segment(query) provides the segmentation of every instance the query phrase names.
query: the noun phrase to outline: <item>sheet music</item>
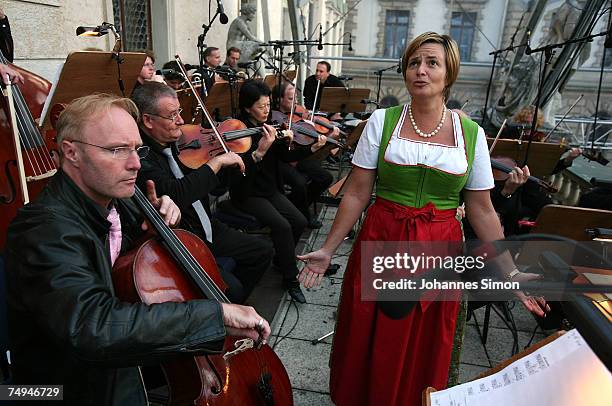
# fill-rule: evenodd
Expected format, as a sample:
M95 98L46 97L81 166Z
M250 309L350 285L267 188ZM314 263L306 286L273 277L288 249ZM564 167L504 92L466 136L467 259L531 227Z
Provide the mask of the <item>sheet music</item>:
M47 113L51 106L50 105L53 99L54 94L58 84L59 80L65 61L60 63L58 67L55 75L52 81L52 86L48 95L45 101L41 114L41 122L39 123L39 127L44 128L45 121L47 117Z
M582 405L597 406L610 406L612 397L612 375L592 351L578 332L574 329L532 353L514 362L496 374L444 390L431 393L431 405L436 406L494 406L537 405L576 406Z
M590 283L600 285L611 285L612 287L612 275L608 275L591 273L584 273L582 274ZM604 294L609 300L612 300L612 295L611 293L608 293Z

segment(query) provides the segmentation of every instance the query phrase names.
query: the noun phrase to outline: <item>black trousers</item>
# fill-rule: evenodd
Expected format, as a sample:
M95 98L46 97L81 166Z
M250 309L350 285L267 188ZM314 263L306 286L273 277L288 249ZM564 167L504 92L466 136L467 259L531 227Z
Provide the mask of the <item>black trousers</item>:
M295 246L307 224L305 216L280 192L278 192L268 197L250 197L242 201L233 201L234 205L238 208L254 216L262 225L270 227L271 231L271 236L275 251L274 264L281 270L285 283L289 283L295 280L298 272L296 264L295 251Z
M295 205L306 218L310 221L310 213L308 207L319 198L324 191L333 183L333 177L331 173L321 167L321 162L314 160L300 160L295 167L284 162L281 166L283 180L287 185L291 186L291 193L287 196L291 202Z
M220 269L222 277L228 286L228 298L234 303L243 303L252 291L264 272L269 268L273 255L273 245L268 241L233 229L216 219L212 219L213 241L211 251L215 257L231 257L236 263L236 267L231 273Z

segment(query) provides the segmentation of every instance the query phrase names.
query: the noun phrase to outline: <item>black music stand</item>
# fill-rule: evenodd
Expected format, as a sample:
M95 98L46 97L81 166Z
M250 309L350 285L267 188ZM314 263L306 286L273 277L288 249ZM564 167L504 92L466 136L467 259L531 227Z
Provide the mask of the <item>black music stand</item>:
M361 101L369 98L370 93L370 89L364 88L325 87L322 90L321 100L319 110L330 112L339 112L343 117L350 113L361 112L365 111L366 105Z

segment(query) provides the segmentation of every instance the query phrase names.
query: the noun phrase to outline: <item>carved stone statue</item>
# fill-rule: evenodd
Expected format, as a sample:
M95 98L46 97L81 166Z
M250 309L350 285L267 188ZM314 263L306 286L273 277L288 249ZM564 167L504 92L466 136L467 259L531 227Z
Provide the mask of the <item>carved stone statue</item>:
M244 5L241 9L241 15L232 21L229 28L226 44L227 50L231 47L235 47L241 50L240 62L247 62L253 59L254 55L266 50L261 45L264 43L258 39L251 31L247 23L255 18L256 8L251 5Z

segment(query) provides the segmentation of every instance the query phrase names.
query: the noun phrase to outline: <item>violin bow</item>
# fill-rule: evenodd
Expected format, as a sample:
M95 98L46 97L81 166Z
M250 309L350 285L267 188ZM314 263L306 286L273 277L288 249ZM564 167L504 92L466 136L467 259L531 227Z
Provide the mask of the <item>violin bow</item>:
M491 155L492 151L493 151L495 146L498 141L499 137L500 137L503 130L505 126L508 119L506 118L503 122L489 150L489 154Z
M316 107L316 101L317 101L320 88L321 82L320 80L317 80L317 87L314 100L313 103L312 110L310 116L310 121L314 122L314 115Z
M229 153L230 150L225 141L217 129L217 122L214 120L205 106L201 98L199 93L195 91L195 89L191 81L188 76L184 65L179 55L175 54L175 59L180 69L188 84L190 89L206 119L207 119L211 126L213 133L219 142L223 149L225 153ZM204 82L200 85L205 87ZM243 176L247 175L243 172Z
M581 94L570 107L567 111L559 121L554 127L553 129L549 131L543 139L542 142L546 142L547 140L552 134L556 129L563 121L566 117L577 104L583 97L585 95Z
M29 201L29 196L23 158L22 154L20 138L19 135L14 102L11 79L7 73L5 80L5 95L7 99L10 115L11 124L14 140L14 144L16 155L16 159L18 170L20 186L21 186L23 200L26 205Z

